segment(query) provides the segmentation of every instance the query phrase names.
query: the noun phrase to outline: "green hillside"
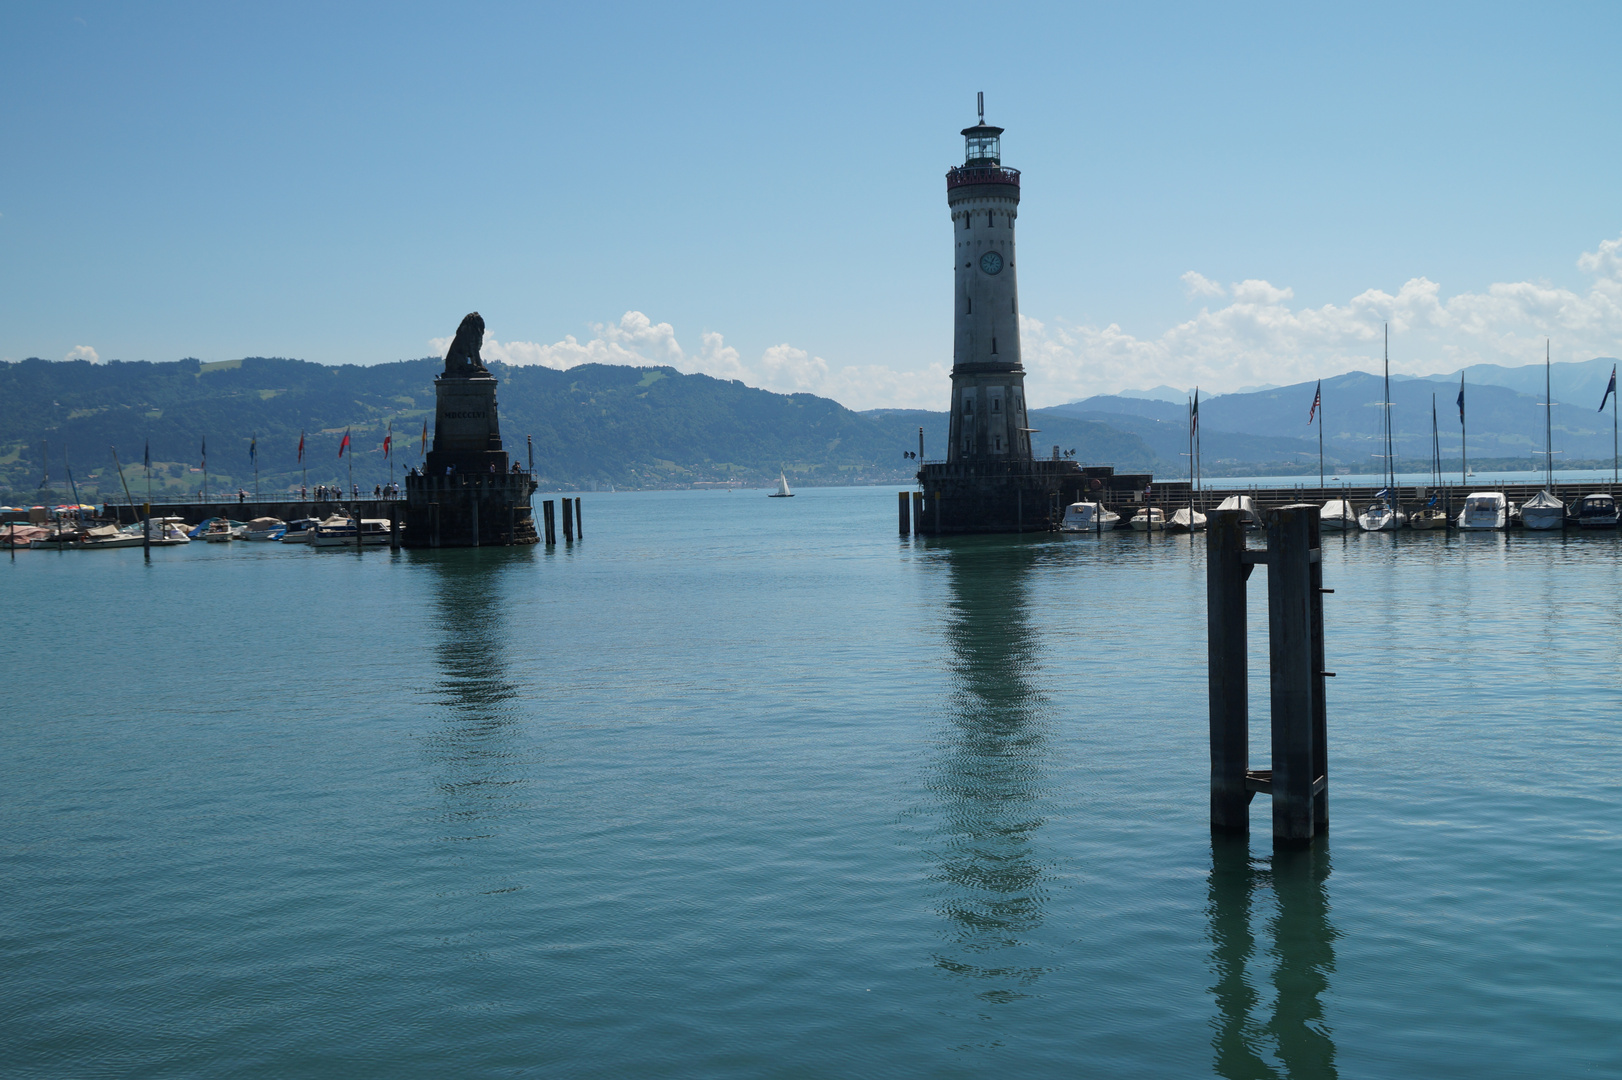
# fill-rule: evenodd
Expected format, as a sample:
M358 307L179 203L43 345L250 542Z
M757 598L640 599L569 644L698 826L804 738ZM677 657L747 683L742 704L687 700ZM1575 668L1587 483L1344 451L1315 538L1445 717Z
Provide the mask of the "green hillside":
M300 432L305 432L308 484L348 483L350 459L337 456L342 433L352 429L354 478L365 489L390 478L381 443L392 420L397 477L418 460L423 421L432 419L434 377L443 362L434 358L370 366L327 366L287 359L251 358L214 364L26 361L0 365L0 497L9 502L36 501L44 477L58 497L67 498L69 466L85 500L122 497L110 447L116 446L137 499L145 493L142 447L150 441L154 492L197 493L205 439L210 490L227 491L254 483L249 441L257 435L260 490L283 491L304 479L296 456ZM944 445L945 413L919 412L856 413L830 400L807 394L782 395L676 369L589 365L566 370L491 365L498 378L502 433L509 451L527 461L526 435L533 439L534 463L544 489L574 490L612 484L625 490L730 480L764 484L782 469L798 484L906 483L916 468L902 453L917 447L917 426L926 426L926 453L935 456ZM1098 423L1033 412L1038 445L1060 444L1084 460L1143 470L1155 460L1141 439Z

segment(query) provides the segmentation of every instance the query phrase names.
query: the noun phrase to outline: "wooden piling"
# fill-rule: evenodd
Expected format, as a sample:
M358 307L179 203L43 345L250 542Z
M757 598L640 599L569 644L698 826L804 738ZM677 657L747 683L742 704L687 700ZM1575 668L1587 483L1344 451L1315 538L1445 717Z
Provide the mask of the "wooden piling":
M904 491L898 493L898 513L899 535L903 537L909 537L911 533L911 521L910 517L911 499L911 493Z
M919 535L923 534L925 503L925 496L922 491L912 493L912 505L914 529ZM936 518L938 528L938 508Z
M576 538L583 540L584 536L581 499L577 497L573 500L574 504L575 530Z
M553 500L544 500L543 505L543 510L545 542L548 546L556 546L555 505Z
M1271 788L1275 846L1310 843L1314 835L1314 685L1318 680L1313 664L1314 649L1311 610L1311 527L1319 508L1309 504L1295 504L1266 512L1272 750Z
M566 542L572 542L574 538L572 506L572 500L564 497L561 501L562 515L562 531Z
M398 504L391 504L390 509L390 550L397 551L401 549Z
M1310 562L1309 595L1311 625L1312 717L1312 775L1314 779L1313 814L1315 835L1325 833L1328 827L1327 792L1327 775L1328 771L1326 678L1331 674L1325 671L1326 661L1324 645L1324 597L1326 593L1323 583L1320 510L1309 515L1309 558Z
M1208 680L1211 769L1211 828L1215 831L1247 833L1250 795L1245 785L1248 765L1248 666L1246 632L1247 602L1246 582L1251 568L1244 561L1245 536L1241 510L1218 510L1210 512L1207 528Z

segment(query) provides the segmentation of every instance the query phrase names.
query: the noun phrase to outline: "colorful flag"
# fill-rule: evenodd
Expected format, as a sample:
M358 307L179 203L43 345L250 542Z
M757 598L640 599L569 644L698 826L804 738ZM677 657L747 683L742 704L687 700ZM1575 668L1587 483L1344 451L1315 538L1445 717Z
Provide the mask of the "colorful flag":
M428 427L426 417L423 422L422 433L419 447L421 454L425 456L428 436Z
M1598 411L1603 412L1605 405L1610 397L1616 390L1616 366L1613 364L1613 370L1601 404Z
M1315 397L1309 412L1308 425L1312 424L1315 416L1321 404L1321 380L1319 380L1315 392Z
M1465 402L1464 379L1461 373L1461 386L1457 400L1457 405L1459 410L1461 425L1465 423Z
M256 436L252 436L250 444L250 457L251 461L257 464L257 450L256 445L257 441Z
M385 437L383 445L383 451L386 459L391 456L392 436L392 419Z
M1190 414L1190 436L1192 437L1197 430L1198 422L1198 409L1199 405L1198 392L1198 388L1196 388Z
M341 441L338 456L341 459L346 448L350 446L351 439L349 430L347 429Z
M304 455L305 445L305 434L302 428L298 445L297 457L298 463L302 464L302 460Z

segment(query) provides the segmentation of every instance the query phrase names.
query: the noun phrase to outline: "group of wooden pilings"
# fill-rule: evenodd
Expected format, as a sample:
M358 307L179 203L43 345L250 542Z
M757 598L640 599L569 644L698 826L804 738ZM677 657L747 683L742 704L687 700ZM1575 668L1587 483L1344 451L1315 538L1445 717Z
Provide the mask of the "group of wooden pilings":
M904 536L911 536L914 520L922 524L924 511L923 507L924 497L923 492L919 491L912 492L902 491L898 493L899 519L899 535Z
M578 537L584 539L583 518L580 498L561 498L562 510L562 525L565 542L571 542ZM543 512L545 545L552 546L556 545L556 520L554 500L544 500L542 506Z
M1211 823L1213 831L1249 832L1249 802L1257 792L1271 795L1275 846L1300 846L1328 829L1325 679L1335 674L1325 671L1323 595L1320 538L1319 506L1297 503L1263 512L1266 549L1247 548L1241 510L1219 510L1209 513L1207 568ZM1247 579L1258 562L1267 565L1272 768L1250 770L1248 759Z

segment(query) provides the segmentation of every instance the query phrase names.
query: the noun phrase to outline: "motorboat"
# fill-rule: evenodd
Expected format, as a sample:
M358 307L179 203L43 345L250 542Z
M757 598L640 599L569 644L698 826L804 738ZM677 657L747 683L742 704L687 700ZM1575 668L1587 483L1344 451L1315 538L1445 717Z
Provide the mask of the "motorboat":
M280 538L280 543L291 544L307 544L311 541L315 527L320 524L320 519L307 517L295 519L286 523L285 530Z
M1252 498L1246 495L1234 495L1225 499L1218 505L1217 510L1241 510L1241 520L1246 528L1260 528L1261 522L1254 509L1254 504Z
M272 517L261 517L249 521L246 525L243 538L250 541L271 541L278 540L287 528L286 523L279 519Z
M1190 532L1203 531L1207 525L1207 518L1205 514L1188 507L1182 507L1175 511L1166 526L1166 532Z
M1613 496L1605 493L1596 493L1585 496L1580 500L1576 509L1576 524L1581 528L1614 528L1618 525L1619 517L1617 504Z
M1165 516L1163 510L1158 507L1145 507L1136 514L1130 521L1131 528L1135 531L1144 532L1165 531Z
M223 518L215 518L209 522L201 537L205 541L209 543L227 543L235 539L235 532L230 521Z
M104 525L91 528L82 533L77 543L72 545L76 549L83 550L113 548L138 547L143 543L139 525L133 526L128 529L121 529L113 525Z
M1069 505L1066 509L1060 525L1060 530L1068 532L1090 532L1115 529L1120 523L1120 516L1097 502L1077 502Z
M356 546L356 520L346 515L332 515L317 524L311 531L309 542L312 546L319 547Z
M315 526L309 543L317 547L356 547L356 520L346 515L333 515ZM359 523L360 535L360 546L385 546L389 544L391 522L387 519L361 519Z
M1565 517L1565 503L1545 489L1526 501L1520 508L1521 521L1524 528L1532 530L1545 531L1563 529Z
M1321 530L1340 531L1353 531L1359 528L1357 516L1350 502L1343 499L1326 501L1320 512L1320 526Z
M1483 531L1502 530L1508 527L1511 506L1503 492L1476 492L1468 495L1457 519L1458 529L1465 531Z

